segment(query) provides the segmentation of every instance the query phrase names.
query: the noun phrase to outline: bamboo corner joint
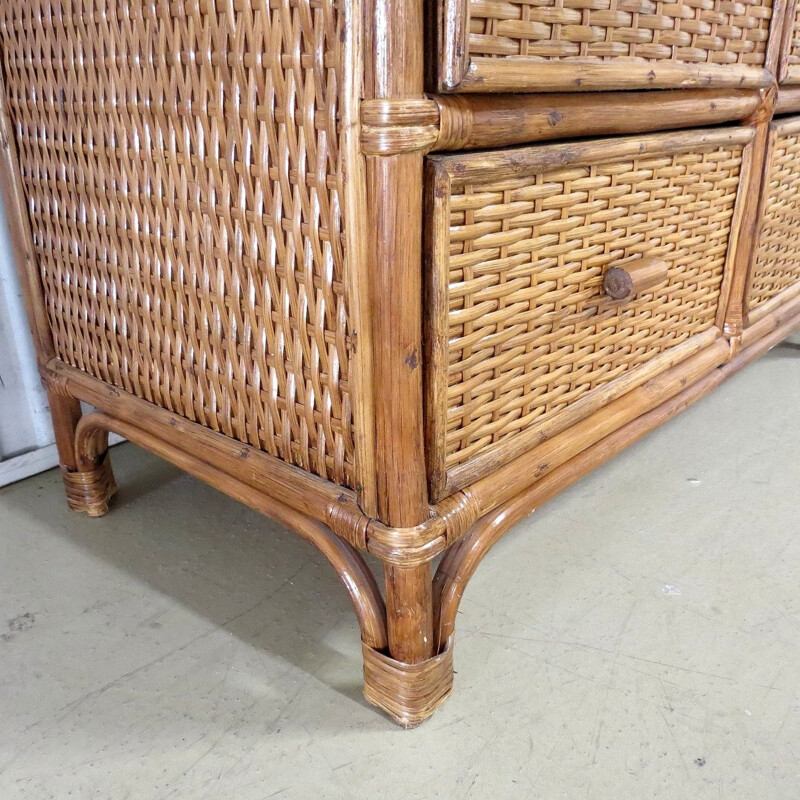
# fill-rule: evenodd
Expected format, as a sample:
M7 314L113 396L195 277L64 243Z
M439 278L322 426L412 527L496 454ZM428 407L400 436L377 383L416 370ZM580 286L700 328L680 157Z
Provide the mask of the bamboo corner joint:
M294 531L318 548L336 571L352 601L361 634L366 698L407 728L423 722L452 692L455 617L468 581L494 543L520 520L572 483L700 398L800 326L800 21L794 5L767 1L708 9L680 2L655 19L641 15L635 44L603 11L586 11L591 38L572 30L570 2L539 10L514 0L500 8L469 0L375 0L363 10L358 2L221 10L210 3L172 17L156 8L97 21L53 13L33 23L31 10L0 0L2 185L41 376L48 393L69 507L94 516L106 514L115 491L107 434L116 432ZM170 27L170 52L139 53L151 27ZM43 54L50 40L69 41L72 53L54 73ZM383 594L362 553L379 558L386 578ZM721 15L727 19L714 38L701 32ZM697 33L671 28L690 15ZM82 66L109 62L115 67L102 73Z

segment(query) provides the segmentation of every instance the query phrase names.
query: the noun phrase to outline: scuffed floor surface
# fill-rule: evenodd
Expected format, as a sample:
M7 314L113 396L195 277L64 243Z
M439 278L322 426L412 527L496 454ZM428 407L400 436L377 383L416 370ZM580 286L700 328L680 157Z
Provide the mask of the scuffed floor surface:
M800 794L800 350L784 345L519 525L489 555L467 591L457 628L455 694L426 725L406 733L366 705L361 696L359 640L347 596L321 556L300 539L129 444L114 449L113 460L121 490L111 514L95 521L67 510L56 471L0 491L0 798L102 800L317 798L597 798L797 800Z

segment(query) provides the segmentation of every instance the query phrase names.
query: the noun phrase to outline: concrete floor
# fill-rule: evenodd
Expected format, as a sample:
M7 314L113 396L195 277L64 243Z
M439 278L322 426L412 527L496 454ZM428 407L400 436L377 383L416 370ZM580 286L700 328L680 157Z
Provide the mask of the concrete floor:
M800 352L785 346L776 349L684 414L553 501L501 541L479 569L465 597L457 633L455 694L428 723L406 733L365 704L361 696L359 640L346 594L321 556L298 538L130 444L114 448L113 460L121 490L112 513L96 521L67 511L57 473L50 472L0 491L0 798L106 800L308 798L636 798L797 800L800 795L800 540L797 536L800 475Z

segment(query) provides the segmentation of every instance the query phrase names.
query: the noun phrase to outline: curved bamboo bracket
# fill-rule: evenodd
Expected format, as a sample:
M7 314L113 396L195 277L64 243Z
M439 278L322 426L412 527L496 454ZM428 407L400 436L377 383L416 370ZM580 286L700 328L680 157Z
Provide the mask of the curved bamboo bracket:
M90 413L81 418L76 428L75 445L79 473L96 469L98 464L107 463L104 457L107 447L108 433L112 431L175 464L179 467L292 530L317 548L333 566L349 594L359 623L362 643L379 651L387 646L385 606L374 576L355 549L320 523L290 508L284 504L233 478L172 443L168 443L129 423L102 413Z
M493 513L481 519L453 546L446 553L435 573L433 587L434 611L434 630L436 653L449 648L455 628L455 619L466 585L489 550L507 531L523 518L532 512L531 501L528 492L497 508Z

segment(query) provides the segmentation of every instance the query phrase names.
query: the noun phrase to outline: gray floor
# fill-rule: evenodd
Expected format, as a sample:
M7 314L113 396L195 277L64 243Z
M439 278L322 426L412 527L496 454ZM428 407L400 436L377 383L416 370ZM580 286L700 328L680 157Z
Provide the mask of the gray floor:
M55 471L0 490L0 799L179 798L565 798L796 799L800 796L800 541L798 530L800 351L780 347L697 405L526 520L491 552L467 591L457 633L455 695L420 729L404 733L361 699L359 642L346 595L321 557L301 540L129 444L114 449L113 459L121 491L112 514L96 521L67 511Z

